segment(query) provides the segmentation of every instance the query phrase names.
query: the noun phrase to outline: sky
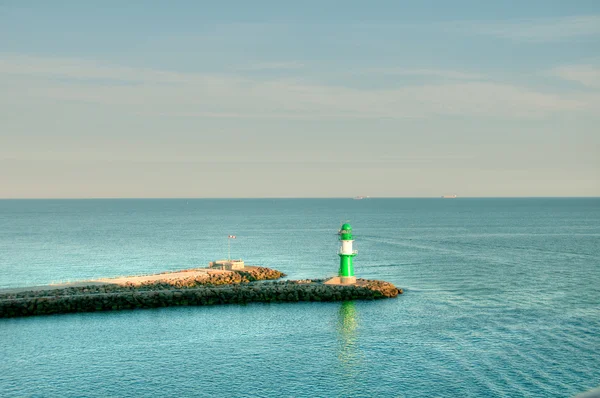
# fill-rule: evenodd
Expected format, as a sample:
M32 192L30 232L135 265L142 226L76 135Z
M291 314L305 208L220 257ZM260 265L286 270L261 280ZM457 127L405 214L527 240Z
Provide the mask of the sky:
M464 197L600 196L600 1L465 1L262 1L54 1L0 0L0 198L167 198L244 197L436 197L453 194Z

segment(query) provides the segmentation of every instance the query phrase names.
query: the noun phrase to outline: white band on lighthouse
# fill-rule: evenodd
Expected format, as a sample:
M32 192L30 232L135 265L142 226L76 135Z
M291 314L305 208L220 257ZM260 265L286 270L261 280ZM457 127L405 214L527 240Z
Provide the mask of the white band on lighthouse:
M353 240L343 240L341 241L342 245L340 251L341 254L353 254Z

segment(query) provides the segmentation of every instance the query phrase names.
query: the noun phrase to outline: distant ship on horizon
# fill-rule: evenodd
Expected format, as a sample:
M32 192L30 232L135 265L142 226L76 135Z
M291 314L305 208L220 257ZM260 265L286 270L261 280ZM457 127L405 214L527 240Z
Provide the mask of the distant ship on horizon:
M352 199L359 200L369 198L369 196L356 196Z
M441 197L447 199L452 198L457 198L457 195L444 195Z

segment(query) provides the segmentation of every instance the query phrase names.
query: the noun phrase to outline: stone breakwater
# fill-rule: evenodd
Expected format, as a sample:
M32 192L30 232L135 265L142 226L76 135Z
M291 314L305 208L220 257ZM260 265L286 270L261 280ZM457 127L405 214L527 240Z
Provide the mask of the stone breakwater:
M86 312L178 306L226 304L243 304L253 302L340 301L344 300L365 299L369 300L395 297L403 292L390 283L381 281L359 279L356 285L326 285L323 280L277 281L256 282L261 280L278 278L285 275L278 271L260 267L248 271L235 271L228 273L211 275L207 278L160 281L138 285L98 285L71 287L49 290L27 291L0 295L0 318L80 312Z

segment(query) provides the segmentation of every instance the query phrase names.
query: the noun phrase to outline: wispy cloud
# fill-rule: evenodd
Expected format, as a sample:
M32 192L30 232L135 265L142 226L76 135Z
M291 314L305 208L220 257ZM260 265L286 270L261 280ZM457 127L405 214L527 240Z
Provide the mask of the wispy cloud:
M369 73L386 75L397 76L415 76L432 77L453 80L481 80L486 77L482 74L450 70L436 69L416 69L396 68L390 67L392 68L370 68L365 70L364 72Z
M550 71L550 74L566 80L576 82L591 88L600 88L600 67L592 65L571 65L569 66L564 66L555 68Z
M201 79L202 75L185 74L177 72L140 68L136 68L113 65L91 60L72 58L58 58L15 55L0 55L0 74L18 76L24 76L32 78L60 79L113 81L131 83L153 82L158 83L180 83L189 82L190 78Z
M572 39L577 37L596 36L600 35L600 15L590 15L586 16L573 16L557 18L542 18L515 20L500 22L483 22L458 24L457 26L462 30L467 29L476 33L520 41L537 42L552 42Z
M408 85L393 89L367 90L336 86L309 84L283 80L259 80L233 75L215 75L199 73L185 73L105 65L72 59L0 56L0 82L5 88L0 94L0 103L9 104L19 103L41 107L63 103L93 104L111 107L116 111L138 114L224 118L280 118L284 119L357 118L419 118L443 115L514 117L534 117L562 111L585 111L598 106L587 97L569 96L540 92L524 87L490 82L464 80L468 75L436 71L418 72L454 76L459 80L434 84ZM114 84L113 81L121 83L133 82L138 84Z
M290 62L274 62L258 63L245 66L238 68L238 70L243 71L262 71L285 70L295 70L304 68L304 64L300 62L296 61Z

